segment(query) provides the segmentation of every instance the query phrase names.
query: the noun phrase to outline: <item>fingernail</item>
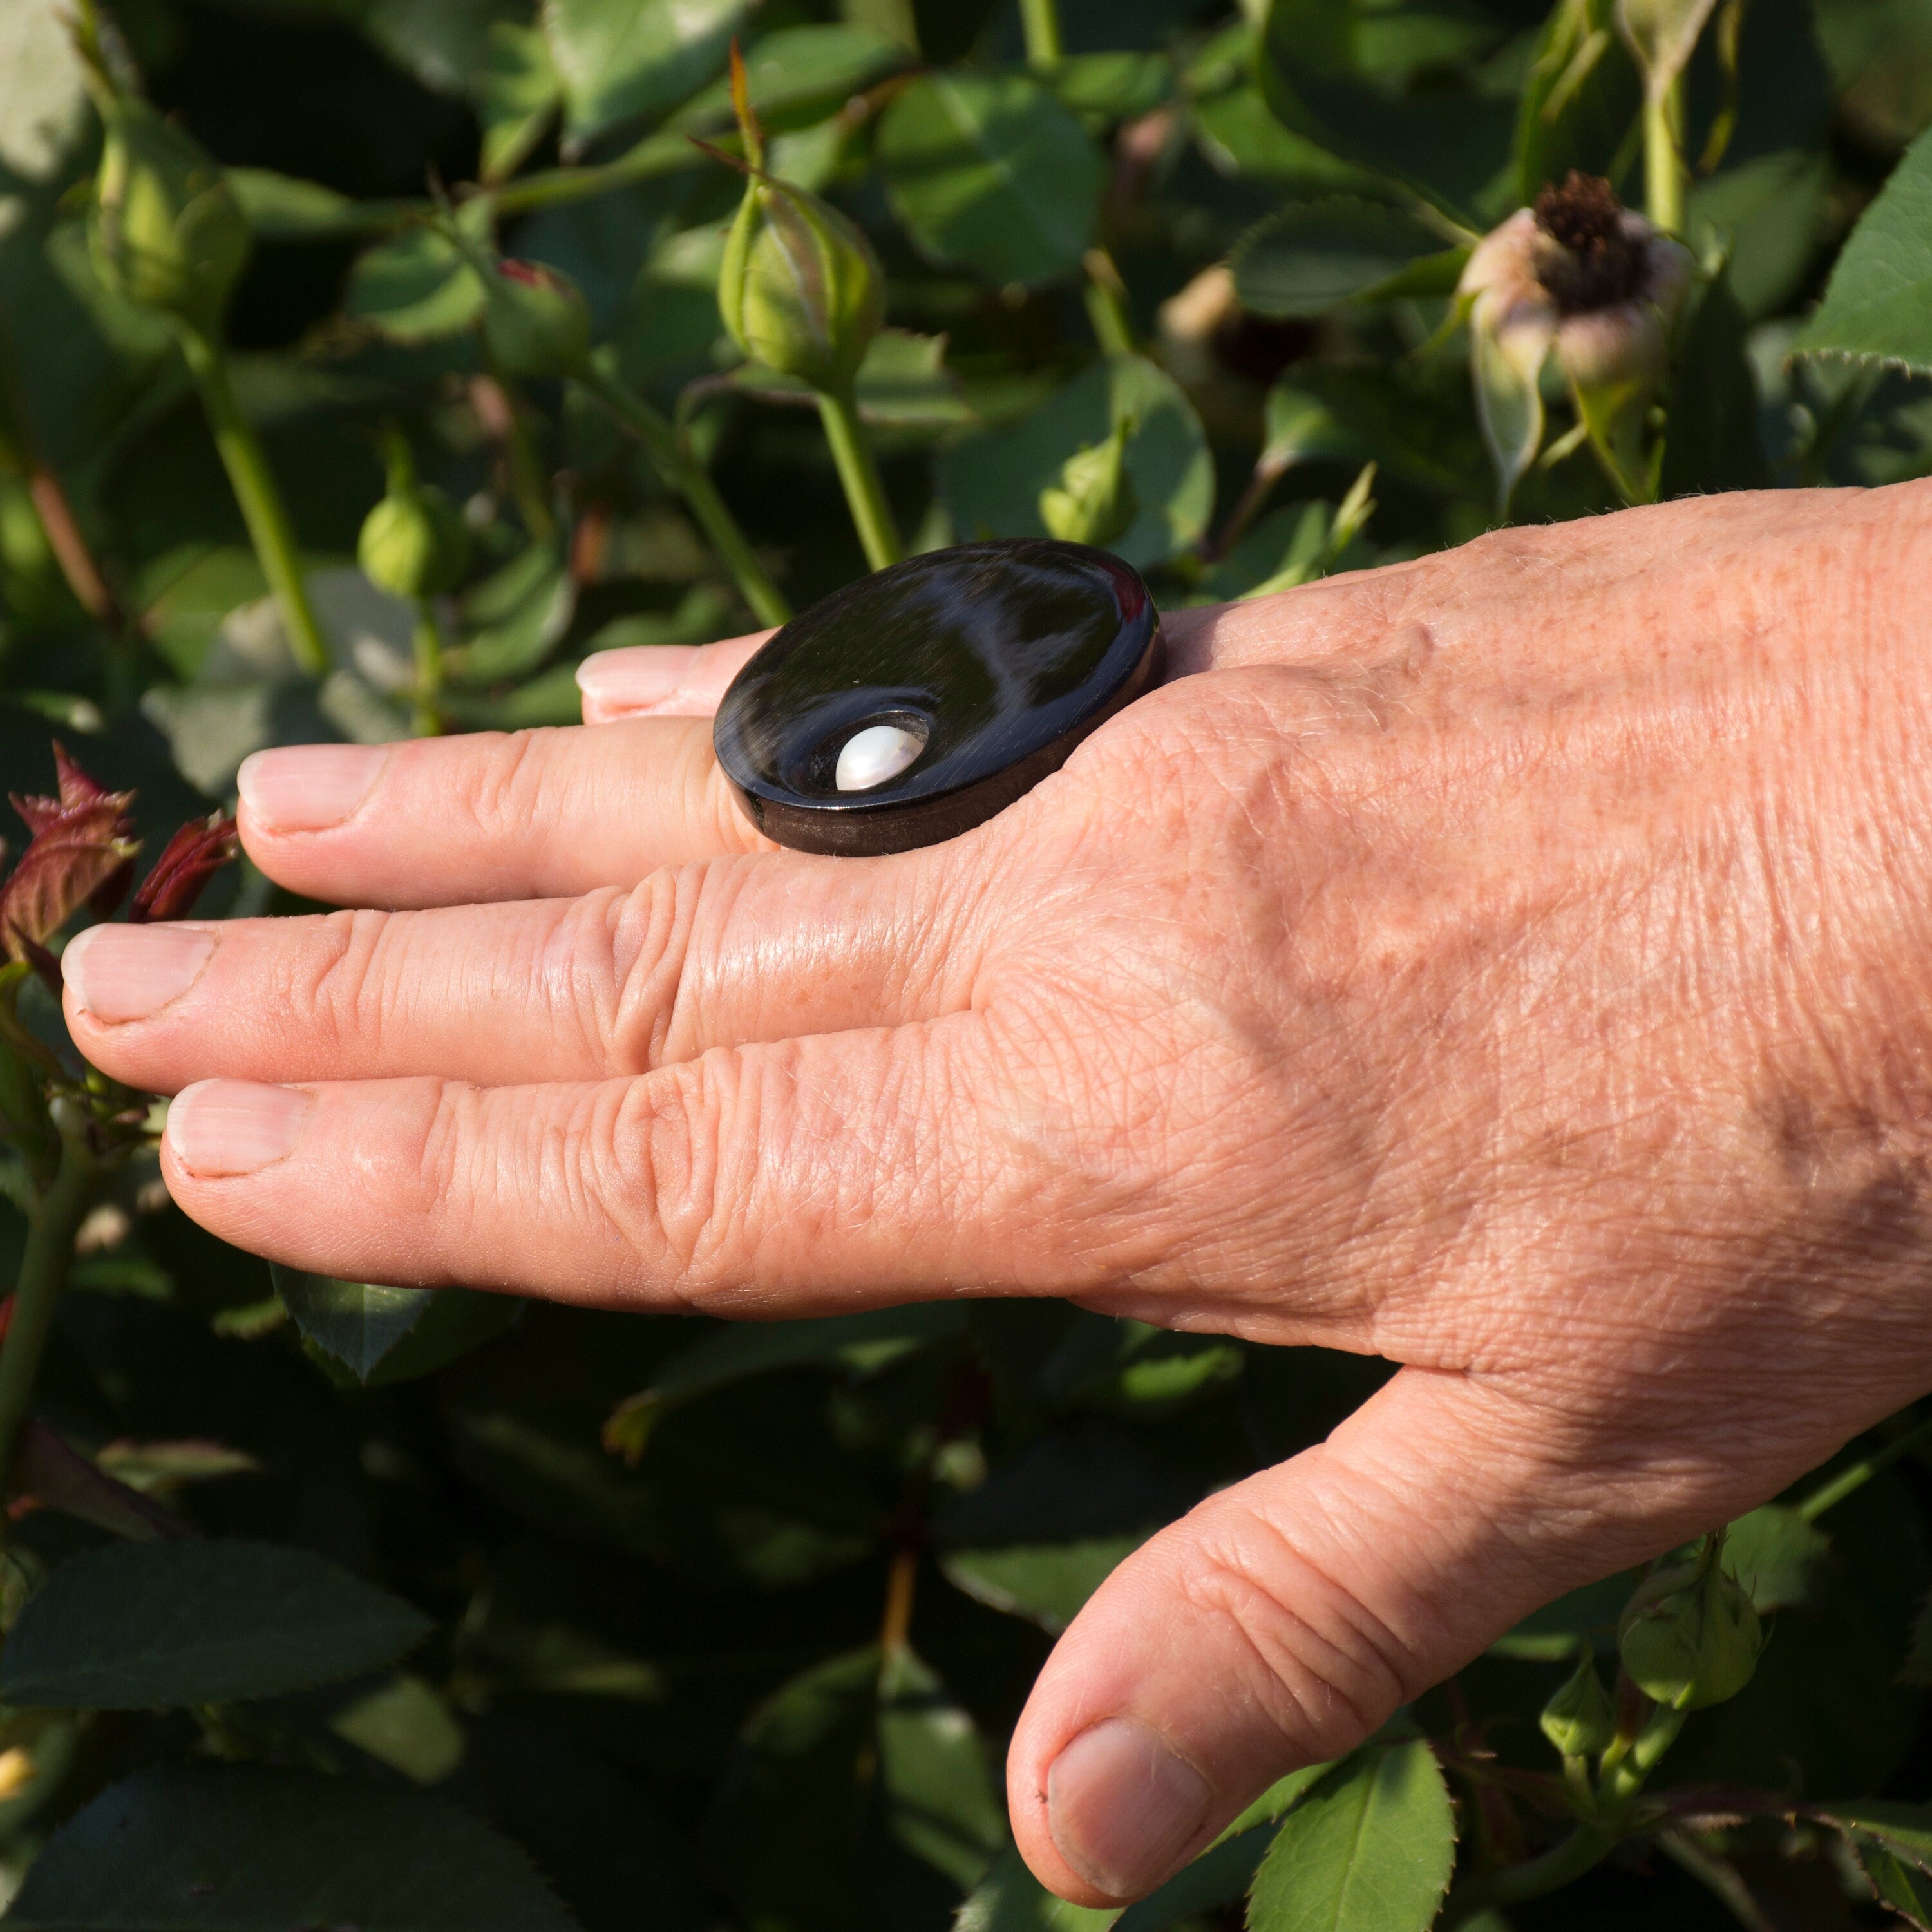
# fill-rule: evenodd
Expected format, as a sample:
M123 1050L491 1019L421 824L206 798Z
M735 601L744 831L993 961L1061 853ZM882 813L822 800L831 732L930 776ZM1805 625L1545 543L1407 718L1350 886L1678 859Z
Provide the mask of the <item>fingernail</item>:
M62 956L62 977L81 1008L97 1019L112 1024L146 1018L183 995L194 983L214 948L214 934L188 926L163 924L150 926L100 924L87 929L68 942Z
M1048 1822L1055 1844L1070 1867L1112 1899L1130 1900L1142 1896L1167 1877L1202 1828L1212 1796L1205 1780L1151 1728L1133 1718L1105 1720L1082 1732L1061 1750L1048 1775Z
M350 816L367 796L390 752L382 746L312 745L276 748L254 754L243 761L236 777L240 797L250 817L268 830L281 832L313 831L334 826Z
M168 1112L165 1140L182 1166L195 1174L209 1178L250 1174L285 1157L294 1150L314 1104L311 1095L297 1089L227 1079L210 1079L191 1085L174 1099Z
M699 658L700 647L694 646L640 646L610 650L589 656L579 664L576 674L578 685L590 706L604 718L657 707L673 697Z

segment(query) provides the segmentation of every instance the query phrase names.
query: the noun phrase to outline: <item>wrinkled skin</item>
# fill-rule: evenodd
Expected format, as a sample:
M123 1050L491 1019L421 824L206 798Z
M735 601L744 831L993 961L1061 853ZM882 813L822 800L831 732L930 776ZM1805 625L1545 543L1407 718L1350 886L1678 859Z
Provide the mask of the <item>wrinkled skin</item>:
M1283 1770L1336 1754L1540 1603L1744 1510L1931 1385L1932 816L1926 659L1932 484L1879 491L1734 496L1492 536L1450 554L1172 621L1173 679L1093 736L1062 772L991 824L945 847L876 861L811 858L760 848L714 770L704 718L750 643L592 661L584 676L592 729L264 755L244 773L242 829L255 860L296 891L377 912L89 934L68 950L68 1018L88 1056L124 1081L176 1092L164 1158L175 1198L216 1234L291 1264L363 1280L487 1284L608 1306L779 1317L938 1294L1052 1294L1168 1325L1382 1354L1403 1370L1324 1444L1209 1499L1117 1570L1058 1645L1008 1758L1015 1831L1046 1883L1090 1904L1148 1890Z

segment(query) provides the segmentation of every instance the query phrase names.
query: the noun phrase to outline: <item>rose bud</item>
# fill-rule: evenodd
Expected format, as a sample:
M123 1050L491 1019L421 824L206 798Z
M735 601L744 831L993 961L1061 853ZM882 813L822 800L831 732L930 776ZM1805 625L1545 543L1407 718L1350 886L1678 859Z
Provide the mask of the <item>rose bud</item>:
M508 374L531 380L580 376L588 365L591 346L591 323L587 305L580 289L569 277L545 266L506 258L482 272L485 296L482 323L484 340L492 361Z
M1126 463L1126 446L1133 425L1124 418L1117 421L1108 437L1098 446L1084 446L1064 463L1057 481L1042 490L1037 502L1040 516L1052 536L1061 540L1105 547L1130 526L1138 508L1132 478Z

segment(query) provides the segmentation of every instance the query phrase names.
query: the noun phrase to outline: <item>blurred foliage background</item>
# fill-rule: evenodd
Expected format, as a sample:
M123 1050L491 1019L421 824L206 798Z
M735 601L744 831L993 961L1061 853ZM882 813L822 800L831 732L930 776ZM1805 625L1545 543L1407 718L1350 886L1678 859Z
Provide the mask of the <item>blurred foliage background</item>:
M1410 556L1474 537L1498 519L1496 416L1479 410L1463 272L1477 238L1578 168L1679 230L1696 272L1628 422L1643 473L1607 468L1555 362L1530 374L1535 421L1507 513L1549 519L1710 488L1891 482L1932 470L1932 8L1924 0L1759 0L1676 8L1695 51L1648 116L1628 20L1603 0L111 0L98 20L96 92L53 0L0 0L0 775L19 794L50 792L56 740L125 806L146 850L230 800L241 759L270 743L572 723L578 661L611 645L700 641L752 628L765 592L797 608L868 568L812 389L735 347L718 294L743 180L689 136L742 154L725 74L735 36L772 176L842 212L875 255L884 310L848 397L882 483L882 530L907 548L1076 526L1142 568L1168 608ZM388 1932L836 1932L1100 1926L1039 1892L1006 1846L1001 1747L1054 1636L1114 1562L1206 1492L1319 1439L1388 1372L1384 1364L1162 1332L1051 1304L940 1307L747 1329L292 1277L212 1240L166 1203L145 1101L88 1083L27 946L8 940L4 1267L22 1282L0 1381L14 1461L0 1676L0 1866L25 1928L382 1927ZM1924 1438L1908 1415L1706 1553L1770 1633L1748 1687L1690 1720L1606 1856L1496 1885L1574 1841L1575 1797L1538 1718L1583 1660L1613 1660L1629 1577L1553 1606L1334 1772L1297 1780L1123 1926L1420 1931L1456 1867L1448 1919L1484 1926L1840 1928L1928 1917L1932 1644L1913 1629L1928 1578ZM102 266L102 100L141 94L201 152L247 252L196 337ZM580 288L598 356L567 380L514 366L479 328L500 248ZM434 512L435 568L358 545L384 494ZM242 862L209 886L202 914L305 910ZM279 498L286 534L250 535L236 476ZM1614 1694L1624 1744L1654 1715L1625 1672ZM313 612L314 643L272 592L285 565ZM722 562L711 486L753 563ZM54 951L92 879L32 938Z

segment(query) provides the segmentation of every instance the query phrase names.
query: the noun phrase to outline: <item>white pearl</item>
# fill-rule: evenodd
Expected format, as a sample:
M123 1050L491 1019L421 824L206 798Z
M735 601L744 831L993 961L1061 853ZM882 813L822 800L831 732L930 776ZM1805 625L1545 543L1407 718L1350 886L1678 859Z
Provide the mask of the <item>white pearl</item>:
M835 784L839 792L862 791L874 788L902 773L915 761L925 747L925 736L894 724L880 724L866 728L855 734L842 748L836 766Z

